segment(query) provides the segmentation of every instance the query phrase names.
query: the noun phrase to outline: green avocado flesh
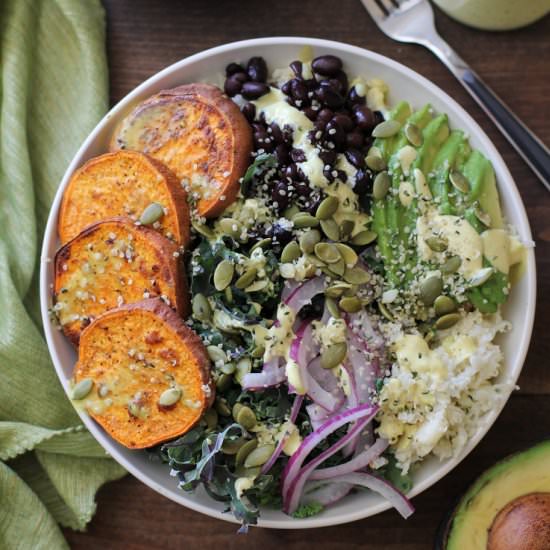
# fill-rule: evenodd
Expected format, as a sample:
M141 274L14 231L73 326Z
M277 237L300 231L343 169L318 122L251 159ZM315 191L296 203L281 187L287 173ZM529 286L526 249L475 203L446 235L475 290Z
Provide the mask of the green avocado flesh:
M423 173L431 193L433 202L441 215L452 215L465 218L479 234L488 228L476 217L476 209L488 214L490 219L490 229L503 228L503 223L494 171L490 161L478 151L472 150L463 131L450 129L446 115L434 115L431 106L426 105L415 112L407 102L401 102L389 113L388 118L399 121L402 126L397 134L388 138L377 138L374 143L386 162L391 179L390 191L383 199L375 200L372 207L372 227L378 236L377 246L384 261L386 283L390 288L406 288L417 275L419 262L416 246L411 239L419 213L418 202L415 197L410 206L404 206L399 199L400 183L407 178L412 181L413 170L418 169ZM468 300L482 313L494 313L507 298L509 280L506 274L494 270L493 275L484 283L467 291ZM403 147L409 145L405 128L408 123L414 124L422 133L422 145L415 147L417 155L410 167L409 174L404 175L398 154ZM454 188L449 177L453 170L460 172L468 181L469 191L462 192ZM484 267L490 267L489 263L485 261Z
M498 463L481 475L462 498L453 515L447 535L445 550L485 550L487 545L488 533L492 523L499 511L516 498L535 492L550 492L550 439L527 450L509 457Z

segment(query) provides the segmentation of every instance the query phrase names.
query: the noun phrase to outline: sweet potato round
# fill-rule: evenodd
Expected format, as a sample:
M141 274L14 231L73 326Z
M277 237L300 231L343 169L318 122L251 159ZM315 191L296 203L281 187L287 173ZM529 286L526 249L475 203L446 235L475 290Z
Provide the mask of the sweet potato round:
M95 222L122 215L136 221L148 205L154 202L161 204L167 212L159 221L158 230L170 239L183 246L188 244L190 236L190 223L186 192L172 171L157 160L135 151L119 151L92 158L74 173L63 195L58 222L58 230L62 244L73 238L87 226Z
M142 151L165 163L188 188L196 202L199 215L210 218L219 216L235 199L239 190L239 181L249 164L252 147L251 127L234 102L227 98L217 87L206 84L188 84L169 90L162 91L140 104L120 123L113 136L110 147L112 151L123 149Z
M82 332L78 359L74 374L75 384L88 377L94 381L93 389L82 403L91 416L117 441L128 448L137 449L150 447L183 434L193 427L214 400L214 387L210 375L210 362L200 338L184 324L177 314L159 299L151 299L120 307L99 317ZM181 389L181 397L173 406L165 407L159 406L159 397L170 387Z
M54 309L65 334L77 345L82 330L95 318L106 311L126 303L132 303L151 297L161 296L183 316L188 314L189 300L187 286L177 245L152 229L136 225L128 218L113 218L89 226L76 237L60 248L55 257Z

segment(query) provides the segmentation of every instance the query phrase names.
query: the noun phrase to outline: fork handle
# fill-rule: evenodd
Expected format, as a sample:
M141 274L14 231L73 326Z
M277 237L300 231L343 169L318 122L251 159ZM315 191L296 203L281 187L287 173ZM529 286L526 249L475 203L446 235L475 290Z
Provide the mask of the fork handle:
M441 38L439 44L432 44L432 50L446 65L508 140L550 192L550 151L542 142L510 109L497 95L477 74L474 70L451 49Z

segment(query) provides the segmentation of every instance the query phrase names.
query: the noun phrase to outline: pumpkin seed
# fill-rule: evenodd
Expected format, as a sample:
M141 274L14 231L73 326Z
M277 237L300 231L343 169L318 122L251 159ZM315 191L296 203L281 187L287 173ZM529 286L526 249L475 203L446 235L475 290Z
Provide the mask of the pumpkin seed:
M253 267L248 269L239 277L235 283L235 287L239 289L243 289L249 286L253 282L256 277L257 273L257 269Z
M249 293L258 292L264 289L269 284L268 280L264 279L253 282L251 285L250 285L245 288L245 292ZM257 309L259 308L254 308Z
M363 269L359 267L353 267L349 268L346 268L343 277L345 281L351 284L357 285L364 284L370 281L371 277L369 273Z
M434 237L429 237L424 240L430 249L436 252L443 252L448 249L448 244L447 240L439 237L433 236Z
M301 253L300 247L296 241L291 241L283 248L280 259L284 263L290 263L296 260L300 257Z
M331 298L338 298L343 294L345 290L347 290L352 287L350 284L339 281L329 287L325 291L325 295Z
M219 347L214 345L210 345L206 348L208 354L210 358L214 363L227 361L227 356L225 352Z
M341 317L340 312L338 306L336 302L333 298L327 297L325 299L325 304L328 310L332 317L336 318L340 318Z
M379 155L374 155L369 152L365 160L367 167L376 172L380 172L386 169L387 165L384 159Z
M441 293L443 289L443 283L440 277L435 275L427 278L422 281L419 286L420 292L420 298L423 303L428 306L433 304L435 300Z
M399 131L401 127L401 123L397 120L389 119L391 120L386 120L380 123L374 128L372 132L372 136L376 138L388 138L394 136Z
M272 455L275 449L275 446L271 444L266 444L257 447L249 453L244 462L244 467L249 468L261 466L267 462Z
M331 218L337 210L339 205L339 201L337 197L333 196L328 196L320 203L316 211L315 217L320 220L325 220Z
M255 415L251 408L247 406L242 406L237 414L236 421L248 431L256 426L257 420Z
M212 311L210 305L206 297L202 293L198 293L194 295L192 303L192 308L193 316L197 319L201 321L207 321L211 319Z
M460 268L462 261L459 256L452 256L445 261L440 267L440 271L445 274L451 274L456 272Z
M205 224L198 223L197 221L193 220L191 223L192 227L194 228L196 232L202 235L208 239L211 240L215 238L215 234L210 227Z
M240 448L236 454L235 459L235 466L241 466L250 453L258 446L258 442L255 438L248 441L243 445Z
M321 235L319 231L315 229L310 229L303 234L300 238L299 242L299 246L302 251L307 254L311 254L314 250L314 246L321 240Z
M340 253L345 262L346 267L352 267L358 262L358 257L355 251L349 246L342 243L336 243L335 245Z
M436 329L441 330L447 329L455 325L460 319L460 314L456 313L451 313L444 315L435 321L434 325Z
M182 391L177 388L169 388L163 392L160 396L158 401L158 405L162 407L169 407L174 405L181 399L182 395Z
M238 402L237 402L233 405L232 412L232 416L234 420L236 420L239 412L243 407L244 405Z
M222 416L227 417L231 416L231 410L228 405L226 400L222 398L216 398L215 405L216 411Z
M231 304L233 301L233 294L232 290L230 286L227 286L224 290L224 292L225 298L228 304Z
M318 268L321 268L326 266L326 264L314 255L312 254L306 254L305 256L308 262L314 266Z
M291 205L291 206L285 209L282 216L289 220L292 220L295 215L301 212L297 205Z
M340 238L340 229L338 225L334 219L329 219L320 221L321 228L325 234L330 240L334 241L338 241Z
M357 312L361 310L362 306L360 299L355 296L348 297L342 297L339 302L339 308L348 313L353 313Z
M377 235L374 231L365 230L356 234L351 240L351 244L358 246L365 246L373 242L377 237Z
M475 287L479 286L485 283L492 275L494 271L492 267L487 267L481 269L477 271L473 277L469 281L470 286Z
M232 362L227 362L229 363L225 363L220 367L220 371L224 374L234 374L236 367L234 363Z
M490 227L492 221L490 215L477 206L474 210L474 214L479 221L483 224L488 227Z
M344 273L346 269L346 267L345 263L343 259L341 259L335 263L331 264L328 265L328 268L332 273L337 275L341 277Z
M141 408L135 401L131 400L129 402L127 406L128 411L130 415L136 418L140 417L142 413L142 409Z
M163 207L159 203L153 202L146 207L139 218L139 222L143 225L151 225L160 219L164 215L164 211Z
M419 127L413 123L409 122L404 126L404 133L407 139L413 146L418 147L422 146L423 140L423 136L421 131Z
M261 471L261 467L246 468L242 465L235 468L235 474L240 478L247 478L254 479L260 475Z
M434 302L434 307L436 315L440 317L446 314L454 312L457 308L455 301L451 298L444 295L439 295Z
M252 368L252 364L251 360L247 357L243 357L238 361L236 365L236 369L235 378L239 384L242 384L243 379L246 374L250 373Z
M256 346L252 351L250 355L254 358L262 358L265 352L265 347L263 346Z
M351 285L350 288L346 289L343 294L343 296L348 297L352 296L356 296L359 288L359 286L354 284L355 285Z
M203 417L208 429L211 430L215 429L217 425L218 421L218 415L215 409L211 408L204 413L204 417Z
M374 180L373 185L373 198L376 200L380 200L384 199L388 192L391 184L391 180L389 175L387 171L384 171L377 174Z
M378 307L381 314L388 320L392 322L394 321L394 317L389 309L385 304L380 301L378 301Z
M250 250L250 253L257 249L258 248L264 249L270 247L272 243L272 239L268 237L260 240L253 245Z
M295 228L299 229L315 227L319 225L319 220L315 217L307 213L301 212L294 216L292 220Z
M72 389L71 396L73 400L81 400L85 398L91 391L93 387L94 383L91 378L85 378L78 382Z
M329 369L333 368L341 364L345 359L347 355L347 345L345 342L341 342L330 345L326 348L322 354L320 363L322 368Z
M232 237L236 239L241 235L242 231L242 227L240 223L236 220L230 217L226 218L221 218L218 222L220 229L227 235Z
M353 232L355 226L355 222L353 220L345 219L341 222L340 228L341 238L347 240L349 237Z
M338 262L342 258L339 251L334 244L324 242L320 242L315 245L314 250L316 256L321 260L327 264L332 264Z
M216 383L216 389L221 392L223 392L227 390L230 386L232 382L232 375L223 373L217 378Z
M234 267L233 263L228 260L222 260L218 265L214 271L213 280L216 290L221 291L225 289L231 282L234 275Z
M463 193L468 193L470 189L470 185L468 180L462 173L457 170L451 170L449 177L451 184L457 189Z
M229 455L236 455L239 450L246 444L248 440L242 436L236 439L225 439L224 443L223 443L221 448L223 453Z

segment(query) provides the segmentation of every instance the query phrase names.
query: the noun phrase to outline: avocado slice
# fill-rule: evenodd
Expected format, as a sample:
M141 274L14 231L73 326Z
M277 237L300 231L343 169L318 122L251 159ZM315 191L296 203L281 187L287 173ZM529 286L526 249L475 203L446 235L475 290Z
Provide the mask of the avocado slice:
M488 544L490 538L496 536L494 529L495 518L499 517L499 529L502 523L502 512L513 501L520 506L528 494L532 503L541 502L541 496L547 502L550 495L550 438L522 452L509 456L482 474L463 496L441 532L436 547L440 550L483 550L494 547L493 540ZM536 524L540 536L540 517L536 517ZM540 548L546 548L545 544L550 541L541 540ZM545 520L547 526L550 526L550 515ZM550 514L550 510L546 507L543 512ZM522 521L530 521L525 516ZM548 533L541 535L546 537Z

